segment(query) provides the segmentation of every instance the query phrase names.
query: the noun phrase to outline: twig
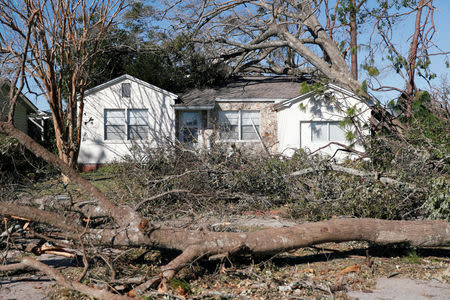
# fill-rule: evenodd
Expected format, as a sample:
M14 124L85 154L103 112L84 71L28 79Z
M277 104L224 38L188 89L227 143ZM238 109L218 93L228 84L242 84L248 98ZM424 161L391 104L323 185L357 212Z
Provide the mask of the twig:
M89 267L89 263L87 258L84 244L82 240L82 236L86 233L89 223L90 217L88 217L88 221L86 223L85 230L81 233L78 236L78 237L82 251L82 258L84 266L83 270L79 277L78 277L76 281L79 282L84 278L87 273Z
M133 289L134 293L137 295L141 294L148 289L160 283L161 282L163 278L159 276L155 276Z
M326 145L319 148L310 153L309 155L311 155L319 151L332 145L336 145L341 147L345 149L337 149L337 151L342 150L340 151L352 152L362 157L367 157L368 155L368 154L354 149L344 144L337 142L331 142L327 144Z
M147 202L160 198L169 194L178 193L187 193L191 192L189 190L179 189L175 189L153 196L148 198L140 202L135 206L135 210L138 210L140 207L141 206Z
M68 279L62 275L56 270L48 266L41 262L28 257L23 259L21 263L24 267L32 268L41 271L45 273L50 277L54 279L57 283L67 288L75 290L92 297L108 300L130 300L135 299L130 297L114 294L107 291L94 288L85 285L78 282L72 281Z
M403 185L411 189L417 189L414 185L396 180L388 177L383 176L377 172L366 172L346 167L335 165L331 164L333 165L329 165L317 168L308 168L291 173L289 176L290 177L300 176L315 172L331 170L335 171L349 174L355 176L372 178L386 184Z

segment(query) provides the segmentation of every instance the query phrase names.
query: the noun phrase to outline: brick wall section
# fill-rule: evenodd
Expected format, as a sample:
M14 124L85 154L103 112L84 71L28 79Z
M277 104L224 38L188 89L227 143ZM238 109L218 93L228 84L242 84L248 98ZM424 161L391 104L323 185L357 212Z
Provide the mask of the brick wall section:
M211 113L211 128L206 130L204 134L211 138L214 136L213 133L218 116L218 112L221 110L230 110L234 111L243 110L249 110L260 111L260 134L265 145L271 154L276 153L278 148L277 141L277 114L272 108L273 102L217 102L215 108ZM238 147L244 147L256 151L264 151L260 142L243 142L241 141L234 144Z

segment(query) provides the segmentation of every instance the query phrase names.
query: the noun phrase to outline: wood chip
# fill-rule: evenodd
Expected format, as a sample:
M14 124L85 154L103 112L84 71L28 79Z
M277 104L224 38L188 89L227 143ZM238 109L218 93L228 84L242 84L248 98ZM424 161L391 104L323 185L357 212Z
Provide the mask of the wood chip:
M339 273L337 274L342 275L353 272L359 272L361 270L361 266L359 264L355 264L357 265L354 265L347 267L339 272Z
M168 291L168 287L166 282L164 280L162 281L161 282L158 287L158 292L165 293Z

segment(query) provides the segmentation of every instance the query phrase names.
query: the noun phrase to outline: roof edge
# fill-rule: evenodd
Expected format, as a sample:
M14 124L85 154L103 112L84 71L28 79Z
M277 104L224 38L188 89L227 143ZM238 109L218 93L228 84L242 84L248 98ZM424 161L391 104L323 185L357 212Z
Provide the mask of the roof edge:
M302 101L317 93L315 91L311 91L304 94L302 94L293 98L282 101L275 104L274 103L273 109L278 111L284 108L290 107L294 102L297 102ZM329 82L326 86L327 89L332 89L334 90L342 93L349 97L354 97L358 99L360 99L360 97L354 93L348 90L334 84L330 83Z
M84 95L87 96L91 94L106 88L112 85L120 82L126 80L130 80L142 85L159 92L171 96L169 97L177 98L179 97L175 94L163 89L144 81L127 74L125 74L118 77L85 91Z
M35 105L29 100L27 96L21 92L19 96L21 100L22 99L25 104L31 108L35 113L39 111L39 110L36 105ZM2 85L7 85L10 87L12 82L7 79L4 79L0 81L1 86ZM16 89L17 91L17 87L13 87Z

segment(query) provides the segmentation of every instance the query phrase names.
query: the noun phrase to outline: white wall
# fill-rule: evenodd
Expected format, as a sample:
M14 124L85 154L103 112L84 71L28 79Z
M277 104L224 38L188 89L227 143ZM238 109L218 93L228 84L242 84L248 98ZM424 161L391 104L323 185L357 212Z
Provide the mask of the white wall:
M334 97L326 99L323 95L312 96L306 99L291 102L289 106L285 107L278 111L277 117L278 121L278 135L279 145L278 149L281 154L288 156L292 156L296 149L304 148L307 151L312 152L328 144L329 141L313 142L311 138L311 121L342 121L346 115L347 108L355 106L359 120L363 123L368 123L370 116L370 109L364 104L356 99L333 89L329 89ZM320 151L323 154L333 155L340 146L335 145L331 145ZM361 144L356 144L355 150L365 151ZM345 157L346 153L339 151L337 157L339 159ZM355 131L354 126L347 126L344 131ZM349 141L339 141L348 146ZM368 134L367 129L363 134Z
M175 137L175 114L172 106L176 96L169 93L165 93L141 84L133 80L125 79L124 80L92 93L85 97L82 130L82 139L78 161L79 164L101 164L115 161L119 161L127 155L131 154L130 150L134 147L143 147L145 146L156 147L165 145L169 141L174 141ZM105 140L105 126L104 113L105 109L132 109L148 109L150 131L148 140L142 141L119 140L115 141L109 140ZM121 93L121 83L131 83L131 98L122 98Z

